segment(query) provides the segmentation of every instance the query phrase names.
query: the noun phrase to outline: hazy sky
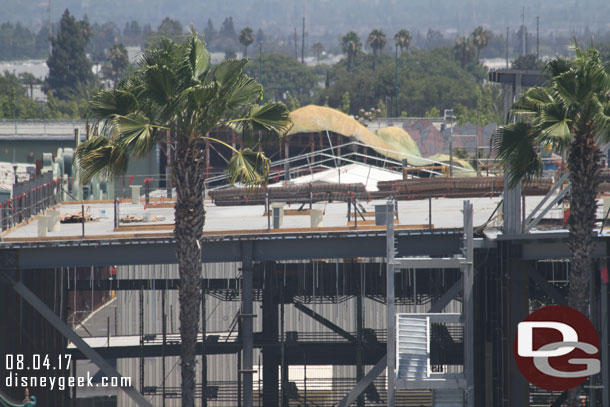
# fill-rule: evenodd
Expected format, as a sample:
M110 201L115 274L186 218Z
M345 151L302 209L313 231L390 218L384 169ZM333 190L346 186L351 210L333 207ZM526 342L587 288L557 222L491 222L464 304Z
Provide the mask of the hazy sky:
M494 31L503 31L508 26L515 28L521 24L522 5L525 5L525 21L528 26L535 27L536 15L541 17L541 32L556 31L568 32L582 30L587 26L592 30L610 30L610 0L529 0L520 4L504 0L180 0L51 0L52 20L57 21L62 12L67 8L79 18L86 13L92 22L114 21L121 29L127 20L135 19L142 24L150 22L154 29L165 16L180 20L187 27L191 24L200 30L210 17L217 27L226 16L233 16L237 28L247 25L257 28L261 27L268 32L291 32L296 25L300 27L302 16L306 17L307 31L314 34L339 33L352 29L363 32L375 28L382 28L390 32L403 27L413 30L425 31L430 27L442 30L469 32L474 26L482 25ZM48 3L43 0L0 0L3 21L20 21L35 28L48 19Z

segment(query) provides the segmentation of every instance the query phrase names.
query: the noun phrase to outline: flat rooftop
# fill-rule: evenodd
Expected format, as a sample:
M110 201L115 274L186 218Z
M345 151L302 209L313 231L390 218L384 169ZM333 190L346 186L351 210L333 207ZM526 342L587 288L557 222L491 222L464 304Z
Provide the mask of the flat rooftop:
M272 218L270 231L264 205L217 206L210 200L205 200L206 217L204 231L205 235L250 235L274 233L307 233L328 231L383 230L385 226L375 226L374 215L375 205L385 204L385 200L359 202L364 208L364 220L359 215L357 227L354 223L353 214L350 223L347 217L347 206L346 202L314 203L312 207L323 211L321 227L312 228L308 203L299 211L301 204L285 204L285 214L281 228L274 230ZM86 222L84 238L97 240L172 236L173 231L174 215L173 202L168 200L157 200L146 206L142 197L140 204L122 201L119 206L120 225L114 228L114 204L110 201L83 201L85 213L93 219ZM492 229L500 224L497 219L500 197L481 197L477 198L441 198L429 200L410 200L398 201L398 218L395 222L395 229L428 230L430 223L435 230L463 228L463 200L472 201L475 228L485 225ZM83 239L81 223L61 223L58 231L48 231L46 237L38 237L38 217L35 217L4 233L3 240L8 243L15 242L64 241ZM80 216L82 209L81 202L65 202L55 207L62 216ZM527 215L543 197L531 196L526 198L526 211ZM563 219L563 213L561 207L551 209L545 218Z

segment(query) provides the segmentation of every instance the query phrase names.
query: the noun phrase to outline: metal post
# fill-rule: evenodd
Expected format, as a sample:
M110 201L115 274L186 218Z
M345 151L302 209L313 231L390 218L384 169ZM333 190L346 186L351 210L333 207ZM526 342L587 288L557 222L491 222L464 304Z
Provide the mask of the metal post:
M395 357L395 315L394 258L395 254L394 239L394 226L393 211L394 207L392 203L388 201L386 211L386 305L387 341L387 368L388 380L387 407L395 407L395 366L396 362Z
M601 368L602 390L602 406L610 406L609 368L608 347L608 285L602 277L600 286L601 286L600 298L601 308L600 322L601 334ZM606 257L605 259L600 260L607 271L608 267L608 261Z
M253 273L252 266L253 262L252 255L252 242L243 243L242 250L242 277L243 281L242 310L241 318L242 330L243 356L241 373L243 374L243 393L244 407L253 407L253 310Z
M450 154L450 169L449 173L450 177L453 177L453 119L452 121L452 125L450 129L450 142L449 146Z
M395 117L399 117L398 111L399 91L398 78L399 76L398 71L399 73L398 66L398 45L396 42L395 47Z
M432 227L432 198L430 194L429 199L429 228L431 231Z
M167 287L164 287L161 293L161 297L162 305L161 304L162 312L162 407L166 407L166 366L165 353L167 341L167 332L166 307L166 291Z
M357 302L356 311L357 340L356 345L356 378L358 383L364 377L363 354L363 336L362 332L363 328L363 312L362 283L362 270L361 268L357 274L357 282L358 292L356 298ZM357 407L365 407L364 395L360 394L357 400ZM351 265L353 275L354 262L352 258Z
M205 287L202 286L202 298L201 302L202 328L201 327L202 335L202 360L201 365L202 387L202 407L207 407L207 358L206 339L207 333L206 306L206 302Z
M463 270L463 279L464 285L463 290L464 312L465 316L464 339L464 367L466 379L466 393L467 407L474 407L474 384L474 316L474 308L473 287L474 283L473 250L473 204L469 201L464 201L464 207L463 211L464 221L464 240L466 264Z

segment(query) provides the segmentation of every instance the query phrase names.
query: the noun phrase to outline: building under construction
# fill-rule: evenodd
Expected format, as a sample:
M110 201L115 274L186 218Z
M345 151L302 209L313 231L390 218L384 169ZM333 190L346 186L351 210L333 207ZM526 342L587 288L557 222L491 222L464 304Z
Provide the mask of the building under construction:
M486 130L477 127L462 146L470 148L470 158L461 161L439 148L436 154L424 157L422 144L408 136L411 122L396 120L391 129L374 132L349 118L329 113L326 121L317 109L296 111L295 124L283 146L269 152L273 159L270 186L248 190L228 186L219 170L223 154L207 146L209 168L201 278L202 314L198 338L197 397L200 406L434 406L503 407L560 405L568 394L542 390L530 385L517 369L512 354L517 324L535 309L552 304L565 304L570 280L564 200L571 188L560 171L507 192L497 164L483 150ZM164 176L173 158L167 145L159 145L161 165L143 181L111 190L92 185L77 199L70 199L71 182L53 162L44 176L12 186L20 191L1 204L2 241L0 245L1 297L3 309L0 319L5 334L0 341L3 354L73 355L72 376L92 375L94 383L118 375L131 380L121 388L28 389L41 406L180 406L178 277L173 232L174 215L171 185ZM602 372L587 380L583 400L589 406L608 406L607 281L595 272L591 281L590 316L600 335ZM608 183L600 184L595 256L597 270L606 268L610 240L604 231L610 203L604 196ZM22 401L26 389L2 384L3 397ZM227 141L241 144L230 132L219 131ZM433 123L429 135L448 131Z

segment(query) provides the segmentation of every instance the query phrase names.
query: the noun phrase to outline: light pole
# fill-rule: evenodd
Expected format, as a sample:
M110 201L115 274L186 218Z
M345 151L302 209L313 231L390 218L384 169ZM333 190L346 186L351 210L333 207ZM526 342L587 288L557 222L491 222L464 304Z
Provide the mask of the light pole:
M453 178L453 122L455 118L454 114L452 109L445 109L444 112L444 117L445 127L447 124L447 119L451 120L450 136L449 145L450 164L449 172L449 176Z
M398 43L396 43L395 46L395 117L398 117L398 99L399 95L398 76Z

